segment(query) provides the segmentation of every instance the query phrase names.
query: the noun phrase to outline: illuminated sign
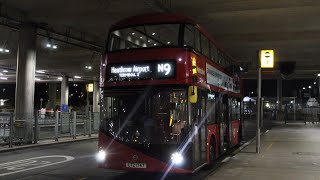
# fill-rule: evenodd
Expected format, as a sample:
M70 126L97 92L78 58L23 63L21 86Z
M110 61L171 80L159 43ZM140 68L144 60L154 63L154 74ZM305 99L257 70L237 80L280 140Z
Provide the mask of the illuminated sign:
M260 50L260 67L263 68L273 68L274 66L274 51L272 50Z
M89 83L91 84L87 84L87 91L89 92L93 92L93 83Z
M174 61L161 61L159 62L153 62L147 63L149 62L138 63L118 64L114 64L108 65L107 72L107 74L109 81L115 81L136 80L158 79L162 79L175 78L175 72L176 66Z

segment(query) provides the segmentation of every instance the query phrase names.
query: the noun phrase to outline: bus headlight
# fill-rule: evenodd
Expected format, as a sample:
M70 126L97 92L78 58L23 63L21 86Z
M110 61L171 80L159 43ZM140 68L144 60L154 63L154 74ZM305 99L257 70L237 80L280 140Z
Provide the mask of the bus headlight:
M96 155L96 160L99 162L104 162L106 158L107 153L105 153L107 152L103 150L99 150L99 151Z
M176 152L171 155L171 159L172 163L176 165L180 165L183 161L183 156L180 154L182 153Z

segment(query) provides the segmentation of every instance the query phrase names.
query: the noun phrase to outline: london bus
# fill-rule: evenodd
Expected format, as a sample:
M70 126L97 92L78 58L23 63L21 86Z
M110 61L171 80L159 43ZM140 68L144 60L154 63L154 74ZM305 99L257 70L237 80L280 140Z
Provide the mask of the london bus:
M231 148L239 144L241 137L241 82L231 56L221 48L215 40L200 26L188 17L172 13L153 13L131 17L114 24L109 31L108 39L101 63L100 85L101 89L101 122L99 133L98 151L96 155L98 167L103 168L128 171L157 172L184 173L192 173L209 164Z

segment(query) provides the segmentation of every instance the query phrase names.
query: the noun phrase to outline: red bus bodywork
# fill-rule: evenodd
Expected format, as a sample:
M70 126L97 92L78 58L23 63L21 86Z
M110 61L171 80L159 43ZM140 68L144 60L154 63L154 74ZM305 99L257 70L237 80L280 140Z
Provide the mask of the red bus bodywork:
M232 75L218 65L213 62L206 57L190 49L176 47L174 48L151 48L127 50L123 50L107 53L103 55L101 64L100 87L103 88L107 88L120 87L125 88L133 86L172 85L182 84L185 85L193 85L194 83L200 88L206 89L233 97L238 98L242 97L241 92L237 93L229 91L225 89L207 83L206 73L201 73L200 71L206 72L207 63L230 77L241 85L240 79ZM169 162L164 162L146 155L139 151L129 147L107 136L103 132L99 131L99 148L104 148L109 147L111 143L112 150L105 163L99 164L99 167L130 171L161 172L165 171L169 166ZM176 75L174 79L148 80L124 81L108 82L107 80L106 73L108 64L114 64L155 61L159 60L171 60L176 62ZM214 39L213 39L204 31L202 27L197 24L190 18L180 15L168 13L154 13L156 14L151 14L136 16L123 20L112 26L111 31L117 29L133 26L150 24L173 23L186 23L195 25L198 29L201 32L223 52L227 54L217 43ZM215 150L215 157L219 157L220 132L220 128L218 124L207 124L207 163L210 164L210 152L209 148L210 140L214 137L216 145ZM232 146L239 144L240 120L238 119L232 119L231 124L232 131L231 140ZM149 166L144 169L126 168L126 162L146 162ZM196 58L198 71L197 76L197 83L194 82L194 76L192 72L192 58ZM173 167L169 172L180 173L191 173L195 171L195 169L182 169L178 167ZM138 160L132 157L134 156L138 156Z

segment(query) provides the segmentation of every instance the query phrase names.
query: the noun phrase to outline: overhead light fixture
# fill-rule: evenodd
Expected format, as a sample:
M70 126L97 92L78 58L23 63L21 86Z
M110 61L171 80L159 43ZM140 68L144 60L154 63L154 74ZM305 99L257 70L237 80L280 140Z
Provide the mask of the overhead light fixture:
M8 49L4 48L0 48L0 52L10 53L9 52L11 51Z
M320 77L320 73L319 72L317 76Z
M308 86L309 89L311 89L311 86Z
M3 75L3 73L0 73L0 75Z
M40 81L42 79L36 78L35 79L35 80Z
M151 41L150 40L146 41L150 43Z
M158 44L154 43L154 47L155 46Z
M134 31L133 33L130 34L135 35Z
M56 44L52 44L48 43L46 45L47 48L57 49L58 46Z
M0 77L1 80L7 80L9 78L4 77Z
M305 87L301 88L304 90L305 90Z
M156 33L152 33L153 37Z
M91 70L92 68L92 66L85 66L85 68Z
M59 77L56 79L61 80L62 80L62 77Z
M314 82L314 86L316 83L317 82Z
M80 76L74 76L74 78L78 79L82 79L81 78Z
M172 42L168 41L167 44L170 44Z
M45 73L45 71L41 70L37 70L36 73L46 74Z
M4 74L5 73L9 72L7 70L3 70Z
M140 40L141 39L144 37L140 36Z
M102 66L106 66L106 64L102 64Z

